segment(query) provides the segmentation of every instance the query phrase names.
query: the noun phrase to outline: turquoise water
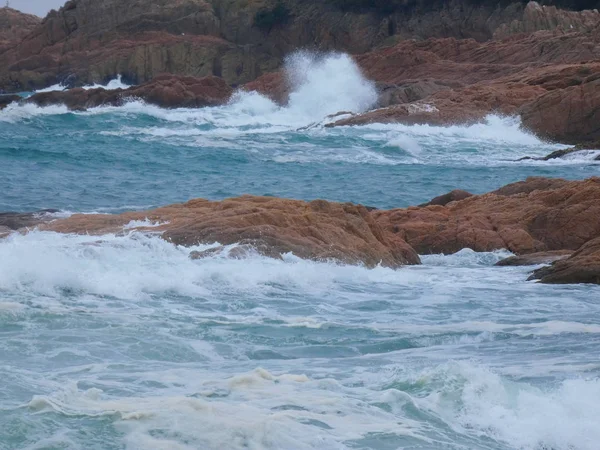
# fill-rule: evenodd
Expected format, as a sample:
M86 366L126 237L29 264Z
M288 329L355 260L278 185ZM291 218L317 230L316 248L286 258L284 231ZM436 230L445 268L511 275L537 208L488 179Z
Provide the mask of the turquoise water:
M548 286L527 282L528 268L493 268L508 252L476 253L466 249L452 256L423 256L423 265L394 271L302 261L289 254L282 262L256 256L244 261L217 257L192 262L188 250L139 233L93 237L36 232L0 239L0 449L460 449L597 450L600 439L600 288L593 286ZM315 64L299 83L288 108L279 108L257 94L240 94L224 108L168 111L139 103L72 114L62 107L11 106L0 114L0 210L25 211L58 207L61 216L80 211L100 213L149 207L200 197L216 199L247 193L307 199L324 198L387 208L417 204L456 187L480 193L535 174L580 179L600 173L592 154L551 162L514 161L525 155L544 155L560 146L544 143L519 129L517 120L490 116L485 124L446 128L388 125L330 129L322 127L328 113L364 109L372 95L372 87L345 59ZM330 79L328 64L345 69L346 79Z

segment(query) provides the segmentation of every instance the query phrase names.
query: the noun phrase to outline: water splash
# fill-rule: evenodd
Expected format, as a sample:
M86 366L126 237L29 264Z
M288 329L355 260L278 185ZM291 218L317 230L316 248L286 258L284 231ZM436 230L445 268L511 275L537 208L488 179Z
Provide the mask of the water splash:
M131 86L122 81L122 75L118 75L115 79L109 81L108 83L104 84L95 83L91 85L82 86L83 89L87 90L99 88L103 88L107 90L126 89ZM51 92L56 91L63 91L69 89L69 87L60 83L35 91L35 93Z

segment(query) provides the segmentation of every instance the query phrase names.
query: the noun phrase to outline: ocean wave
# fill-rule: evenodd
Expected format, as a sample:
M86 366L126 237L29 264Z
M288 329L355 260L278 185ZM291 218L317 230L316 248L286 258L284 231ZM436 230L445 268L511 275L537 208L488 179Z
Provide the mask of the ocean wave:
M559 450L594 450L600 435L596 425L600 410L595 400L600 393L600 382L596 379L572 379L544 388L499 375L485 366L470 362L453 362L421 370L402 369L368 374L351 371L345 383L325 376L309 376L299 373L274 373L261 368L231 376L191 368L135 374L141 381L145 379L166 386L163 392L143 395L115 395L98 388L81 389L77 383L56 388L52 394L34 396L25 406L35 414L52 413L67 417L105 418L112 421L123 434L127 449L257 448L322 449L372 448L375 443L385 439L395 447L405 445L437 448L452 442L456 448L533 449L548 448ZM355 384L354 379L361 379L363 383Z
M440 384L443 389L435 389L415 403L421 407L436 413L455 430L465 434L475 434L497 442L504 442L511 448L525 449L594 450L600 437L600 430L596 425L600 412L600 408L595 400L600 393L600 379L578 379L566 380L555 387L542 389L526 383L511 381L483 367L467 363L453 363L419 374L418 379L428 384Z

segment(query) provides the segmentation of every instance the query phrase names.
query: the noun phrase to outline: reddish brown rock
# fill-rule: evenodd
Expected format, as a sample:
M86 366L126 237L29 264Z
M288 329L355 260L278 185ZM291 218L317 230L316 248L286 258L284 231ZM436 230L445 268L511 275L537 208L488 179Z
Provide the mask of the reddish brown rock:
M44 225L43 229L66 233L82 233L99 234L122 231L124 226L135 220L148 220L162 224L156 227L148 228L141 226L133 228L143 231L161 232L163 238L175 244L188 246L202 243L206 244L219 243L225 245L237 243L243 246L250 246L266 256L277 257L290 252L301 258L316 260L333 260L351 264L363 264L371 268L379 264L388 267L397 267L407 264L419 264L419 258L412 248L396 235L384 231L363 206L334 203L321 200L309 202L262 197L245 196L217 202L194 200L184 204L173 205L149 211L127 213L118 215L76 215Z
M75 88L64 91L41 92L29 97L26 101L42 106L53 104L63 104L72 109L77 110L106 105L116 106L121 105L130 99L139 99L148 103L168 108L185 107L200 107L221 105L229 100L232 90L221 78L215 77L196 78L192 77L181 77L170 75L161 75L146 83L126 89L108 90L102 88L92 89Z
M468 40L444 39L430 39L426 41L405 41L391 47L358 56L357 60L368 77L384 85L397 87L382 91L380 98L381 108L335 122L329 126L358 125L369 123L393 123L447 125L482 121L488 114L521 115L525 126L542 137L569 143L597 142L600 132L598 127L600 106L600 63L591 61L600 59L600 25L590 31L565 33L556 31L514 36L501 40L482 43ZM409 86L421 82L421 87L411 96L405 94L401 86Z
M283 71L274 72L265 74L253 81L244 85L242 89L249 91L255 91L270 98L274 101L280 104L286 104L288 100L288 96L290 91L290 87L287 79Z
M490 40L496 32L503 37L523 31L551 30L563 32L587 32L595 16L593 12L567 12L558 10L550 14L536 13L520 1L499 4L490 0L475 2L469 0L394 2L384 6L366 2L280 0L281 2L261 0L230 0L224 1L192 0L70 0L58 11L53 11L19 43L2 54L3 65L0 69L0 89L19 91L36 89L67 80L73 86L105 81L122 74L139 85L162 73L201 77L213 75L223 77L228 84L237 86L251 81L261 75L278 69L287 55L298 49L346 52L360 54L409 39L446 38L452 37L471 41L460 46L470 47L475 43ZM530 55L544 60L549 51L532 44ZM506 46L496 62L490 50L491 60L481 62L499 63L511 53ZM582 55L587 50L583 44L578 51ZM404 72L401 65L393 65L397 71ZM268 18L267 23L260 23L259 17ZM413 58L429 58L418 53ZM278 5L281 15L273 14ZM442 60L452 59L441 53ZM448 65L448 74L455 70Z
M24 13L8 7L2 7L0 10L0 54L9 48L16 45L41 23L41 18L34 15Z
M500 249L507 249L516 254L525 254L551 250L575 250L587 241L600 235L600 178L593 178L583 181L548 180L535 178L504 188L498 193L492 193L470 197L464 200L445 205L372 212L377 221L388 231L396 233L420 254L443 253L453 253L467 247L477 251L490 251Z
M558 261L547 267L535 270L529 280L538 280L543 283L556 284L589 283L600 284L600 236L587 242L569 258Z
M418 206L423 207L437 205L444 206L451 202L456 201L463 200L474 195L464 190L457 189L447 193L434 198L430 201L426 203Z
M494 265L498 266L527 266L545 264L550 264L570 257L574 252L570 250L556 250L554 251L540 252L517 256L512 256L501 260Z
M579 85L550 91L528 104L524 105L520 112L524 126L534 131L542 137L566 143L579 144L586 142L592 142L600 140L600 66L592 71L582 70L584 74L589 73L588 77Z

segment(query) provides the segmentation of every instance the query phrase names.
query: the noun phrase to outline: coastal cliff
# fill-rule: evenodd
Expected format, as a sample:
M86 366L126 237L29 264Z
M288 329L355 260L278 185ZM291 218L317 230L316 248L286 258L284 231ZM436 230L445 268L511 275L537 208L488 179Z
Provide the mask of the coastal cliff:
M32 31L41 23L41 18L34 15L21 13L21 12L8 7L0 8L0 54L9 48L19 43Z
M597 23L597 11L565 11L519 2L474 2L465 0L394 2L340 1L256 0L252 1L232 0L219 1L199 0L108 0L100 2L93 0L70 0L58 11L53 11L17 45L0 53L3 64L0 70L0 88L9 91L32 90L62 81L73 86L109 80L120 74L135 84L145 82L162 73L200 77L212 75L222 77L229 85L243 84L280 67L286 55L299 48L326 51L332 50L360 54L407 39L451 38L483 41L516 33L550 29L569 31L587 31ZM585 8L594 2L573 2L567 6Z

